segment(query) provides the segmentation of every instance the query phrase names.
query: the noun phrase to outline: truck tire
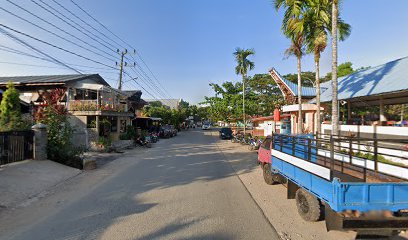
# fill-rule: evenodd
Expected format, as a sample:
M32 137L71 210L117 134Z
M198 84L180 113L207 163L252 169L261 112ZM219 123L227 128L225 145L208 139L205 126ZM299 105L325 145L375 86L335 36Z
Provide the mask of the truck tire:
M275 184L275 182L272 175L271 169L271 165L269 164L265 164L262 166L263 172L264 181L269 185L271 185Z
M296 203L299 215L306 221L313 222L320 220L322 213L322 207L319 200L314 196L305 190L301 188L299 188L296 192Z

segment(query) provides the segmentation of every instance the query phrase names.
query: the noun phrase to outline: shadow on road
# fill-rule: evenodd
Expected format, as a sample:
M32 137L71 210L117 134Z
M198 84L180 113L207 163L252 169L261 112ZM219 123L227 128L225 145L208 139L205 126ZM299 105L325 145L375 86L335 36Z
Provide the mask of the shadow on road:
M42 222L37 223L33 228L23 234L17 239L30 239L33 235L38 239L92 239L101 237L108 228L117 222L129 216L134 216L151 210L156 207L158 203L144 202L139 196L150 191L175 187L190 184L197 181L212 181L236 175L234 171L225 159L238 158L240 157L227 152L220 152L216 144L217 139L208 131L203 134L196 130L180 134L178 137L166 140L161 140L150 149L140 149L129 152L121 156L128 161L136 161L121 172L107 177L103 183L90 190L88 194L78 201L73 203ZM176 222L160 228L141 238L146 239L154 239L163 237L172 232L187 228L192 224L202 221L202 218L188 221ZM207 235L194 235L194 238L207 239L232 239L226 233L214 233ZM246 171L251 171L257 167L255 160L252 165L245 166ZM137 231L138 226L134 226L134 231ZM225 154L230 155L226 158Z

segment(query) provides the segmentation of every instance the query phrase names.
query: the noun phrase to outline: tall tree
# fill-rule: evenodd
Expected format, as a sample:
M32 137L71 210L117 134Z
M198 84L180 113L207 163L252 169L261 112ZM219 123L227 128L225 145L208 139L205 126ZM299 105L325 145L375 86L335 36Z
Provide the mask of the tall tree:
M255 54L255 53L253 49L246 49L236 48L234 54L237 65L235 69L235 71L237 75L241 75L243 80L243 99L242 103L243 107L243 114L244 132L244 136L246 133L246 126L245 105L245 83L247 76L248 70L252 70L255 66L254 62L250 61L248 57Z
M297 129L297 133L302 133L303 128L302 103L302 92L301 69L301 59L305 52L304 49L304 17L303 19L304 9L305 5L303 0L275 0L274 3L275 9L278 11L281 7L285 10L281 28L284 34L287 38L291 39L291 46L285 51L286 55L292 55L296 56L297 60L298 82L298 114Z
M315 69L315 82L316 92L317 114L317 132L321 133L320 96L320 59L321 53L326 49L327 45L328 32L330 32L331 22L331 17L332 13L331 4L329 0L309 0L305 2L305 29L306 27L305 36L308 53L314 53ZM337 25L339 32L339 39L342 41L350 35L351 28L349 24L344 23L339 17L337 20Z
M337 34L338 28L337 30L338 14L338 0L331 0L332 2L332 26L331 30L332 38L332 91L332 133L333 135L338 134L339 125L338 98L338 94L337 71L338 52L337 47Z
M19 130L22 126L21 112L19 94L18 90L14 87L13 83L9 82L7 86L7 90L3 93L3 97L0 106L0 130L3 131Z

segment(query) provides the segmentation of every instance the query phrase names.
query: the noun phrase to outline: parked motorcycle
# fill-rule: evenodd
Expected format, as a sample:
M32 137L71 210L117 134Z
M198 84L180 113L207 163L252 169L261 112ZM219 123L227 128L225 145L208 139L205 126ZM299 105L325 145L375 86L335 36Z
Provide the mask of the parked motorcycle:
M232 136L231 141L233 143L239 143L241 140L241 138L239 134L236 134Z
M156 133L150 133L151 142L154 143L158 142L159 140L158 134Z
M254 138L250 138L249 141L248 149L251 151L255 150L255 148L257 144L257 140Z
M135 140L136 146L137 146L149 148L151 148L151 144L150 137L139 137Z

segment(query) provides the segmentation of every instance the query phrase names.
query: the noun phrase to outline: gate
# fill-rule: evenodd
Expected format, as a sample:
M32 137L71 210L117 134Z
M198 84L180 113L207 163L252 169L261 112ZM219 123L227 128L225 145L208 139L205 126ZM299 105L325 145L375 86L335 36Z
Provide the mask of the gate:
M6 164L23 160L28 159L33 159L33 148L34 132L30 130L28 131L20 131L4 132L0 132L0 165Z

